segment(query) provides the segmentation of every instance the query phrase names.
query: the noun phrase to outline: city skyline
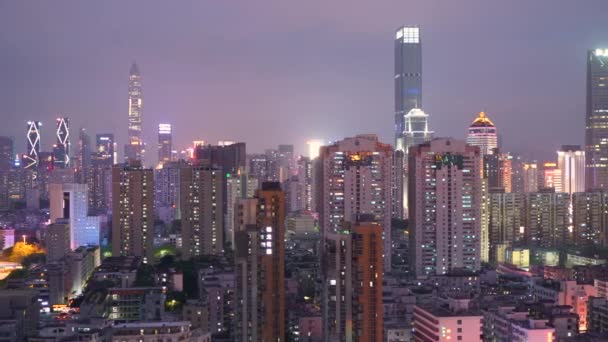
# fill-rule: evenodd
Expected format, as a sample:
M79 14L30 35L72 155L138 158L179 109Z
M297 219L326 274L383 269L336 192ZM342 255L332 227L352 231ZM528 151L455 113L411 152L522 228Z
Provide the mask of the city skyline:
M42 150L48 151L54 139L49 129L58 112L70 117L73 132L84 126L91 134L112 131L121 147L126 141L126 101L128 68L133 59L139 63L146 88L144 140L148 145L148 155L154 156L155 126L164 121L175 127L174 144L181 147L193 139L246 141L250 151L262 151L276 141L295 144L297 152L302 153L307 139L336 140L361 133L377 133L381 141L393 144L392 54L395 29L403 25L419 25L424 34L424 111L432 114L429 127L439 136L465 137L469 117L480 111L487 111L501 130L505 150L517 153L526 151L534 158L552 157L562 144L583 144L584 88L586 50L608 46L606 29L601 26L600 9L608 5L598 1L584 8L566 3L538 22L532 20L549 2L542 1L515 9L508 5L468 1L461 4L415 3L410 5L388 2L369 8L361 3L348 6L353 13L338 17L338 4L327 6L325 15L313 10L314 5L298 4L299 15L290 21L269 17L269 23L248 22L247 35L238 34L242 30L223 24L251 12L259 16L284 13L285 9L272 2L265 6L224 4L211 8L199 2L178 8L150 2L138 19L128 20L122 15L138 7L134 2L119 12L113 2L89 11L65 0L51 5L3 4L0 14L2 32L17 32L3 37L14 49L4 56L7 79L15 85L0 84L7 91L0 95L0 111L6 120L0 134L15 136L17 152L26 149L19 142L23 121L34 120L46 123L42 130ZM172 30L167 30L154 19L162 14L183 16ZM574 29L546 33L545 25L553 21L564 22L566 17ZM285 128L270 138L253 134L256 128L275 128L276 122ZM26 12L32 16L46 14L41 19L25 25L14 20ZM103 17L118 14L113 28L102 27ZM87 21L82 34L70 31L69 26ZM298 41L290 51L275 48L288 41ZM532 57L542 53L550 54L552 58L537 62ZM546 119L560 118L551 129L547 129ZM234 118L241 124L225 126L225 118ZM218 15L206 24L204 19L208 11ZM546 142L542 148L533 145L539 138ZM247 90L234 96L234 86ZM83 92L94 86L94 97ZM581 15L570 18L574 7ZM552 87L541 86L547 80L551 80ZM523 128L518 125L523 119L528 123ZM45 44L38 44L42 32ZM91 20L93 12L101 21ZM466 24L475 16L475 25ZM135 39L143 35L156 38ZM449 50L449 63L444 62ZM194 37L199 44L190 44Z

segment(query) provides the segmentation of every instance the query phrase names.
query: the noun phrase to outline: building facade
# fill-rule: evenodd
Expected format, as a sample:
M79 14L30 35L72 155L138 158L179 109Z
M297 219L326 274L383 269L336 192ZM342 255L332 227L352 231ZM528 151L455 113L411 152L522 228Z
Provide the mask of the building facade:
M480 266L481 240L481 203L482 185L481 154L478 147L468 145L463 141L446 138L439 138L411 149L409 164L410 200L410 251L414 274L419 275L431 275L448 273L455 269L479 270Z
M143 168L140 161L134 161L130 163L114 165L112 171L112 191L114 195L112 201L112 256L135 256L143 258L144 262L151 262L153 255L154 221L154 183L153 170Z

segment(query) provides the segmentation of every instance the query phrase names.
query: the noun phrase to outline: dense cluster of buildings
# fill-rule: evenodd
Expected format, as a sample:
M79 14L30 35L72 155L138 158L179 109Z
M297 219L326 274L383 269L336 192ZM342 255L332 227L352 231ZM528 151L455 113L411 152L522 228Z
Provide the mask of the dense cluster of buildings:
M588 55L586 129L585 146L564 145L553 160L531 161L503 150L498 128L484 111L471 122L465 138L434 137L422 101L422 37L419 27L400 27L395 34L395 145L383 143L374 134L362 134L329 143L310 142L309 156L296 156L293 145L279 145L262 153L248 154L244 142L221 141L214 145L198 140L182 151L174 150L171 123L158 123L158 159L152 162L142 137L143 109L142 77L136 63L130 69L128 93L128 140L124 147L124 161L119 163L117 143L111 133L96 134L94 142L84 128L73 134L68 117L58 117L55 125L56 141L51 152L41 151L42 122L28 121L25 153L16 156L13 138L0 137L0 210L3 214L37 212L44 218L34 224L0 229L1 250L13 248L24 233L24 244L37 242L46 248L46 260L29 264L6 279L0 294L0 339L39 341L212 341L560 341L608 337L608 57L608 49L591 50Z

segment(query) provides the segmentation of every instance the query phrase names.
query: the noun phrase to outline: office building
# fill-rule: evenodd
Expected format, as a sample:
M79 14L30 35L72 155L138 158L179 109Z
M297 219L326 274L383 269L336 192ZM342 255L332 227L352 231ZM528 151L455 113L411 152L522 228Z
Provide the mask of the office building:
M158 165L163 164L168 162L172 160L172 128L171 124L162 123L158 125Z
M100 245L100 224L99 217L95 216L88 216L88 190L86 184L77 184L73 183L59 184L54 183L49 185L50 199L50 220L52 224L59 219L64 219L68 220L70 228L70 248L73 250L80 246L95 245Z
M26 152L23 156L22 164L24 168L36 170L38 167L40 160L39 156L40 152L41 129L42 123L35 121L27 121L27 132L26 136L27 140L26 148Z
M488 118L484 112L480 112L478 116L469 127L466 142L470 145L479 147L482 155L492 154L498 146L498 138L497 129L493 122Z
M12 137L4 136L0 136L0 172L10 169L14 164L15 157L14 150L14 142Z
M404 116L405 125L403 133L403 152L404 154L402 159L403 171L403 179L401 180L403 189L400 193L397 188L396 195L400 195L400 199L405 212L402 214L407 216L408 205L407 201L408 185L408 176L407 172L408 168L407 164L408 160L409 149L414 146L430 141L433 137L433 132L428 129L428 117L430 116L418 108L413 108ZM398 186L400 180L396 180ZM398 148L396 152L400 151ZM400 159L398 156L396 159Z
M96 152L101 154L101 158L105 160L111 160L111 164L115 164L117 162L116 157L116 144L114 134L109 133L96 134Z
M186 259L196 256L209 255L223 255L224 240L223 235L224 212L223 208L224 204L222 189L224 179L222 170L212 166L198 165L181 168L180 179L180 213L182 221L181 229L183 242L182 256Z
M127 161L131 159L136 160L140 160L142 159L145 147L142 135L142 125L143 127L142 114L143 100L141 76L137 64L133 63L129 73L128 96L128 141L125 147L125 158Z
M391 242L392 190L392 182L393 150L391 146L380 142L376 135L357 135L321 148L317 168L319 183L319 189L316 200L322 234L340 232L347 222L355 222L359 216L367 214L373 215L375 221L379 223L384 229L384 264L385 270L390 270L391 264Z
M412 256L413 271L418 275L432 275L449 273L456 269L478 270L480 266L481 248L480 239L481 229L482 157L478 147L468 145L463 141L446 138L439 138L410 149L409 171L411 191L409 192L410 200L410 252Z
M77 179L78 183L85 183L89 168L90 168L91 156L91 140L89 135L85 129L81 128L79 131L78 150L77 154L75 157L75 161L77 172Z
M605 189L608 185L608 94L606 85L608 81L608 49L595 49L587 52L586 99L585 159L586 167L585 185L587 189Z
M60 117L56 119L56 142L53 149L53 159L54 167L61 168L66 168L71 166L70 159L70 138L69 119L64 117Z
M326 233L323 242L323 292L322 299L323 331L324 341L383 341L383 268L383 263L382 259L383 249L382 239L383 229L380 225L368 222L356 222L351 225L347 223L341 232Z
M557 163L553 162L544 162L540 171L539 178L539 189L546 188L553 188L557 192L563 192L562 170L559 168Z
M501 188L508 193L512 192L512 159L510 155L502 153L496 148L492 150L492 154L485 154L483 157L484 166L483 168L484 176L488 181L488 188L490 189Z
M572 145L565 145L557 152L558 156L558 160L557 165L562 177L562 191L570 194L578 192L585 192L585 151L580 146Z
M549 248L556 248L562 246L570 241L571 235L569 231L569 210L570 196L565 193L556 193L553 188L544 188L539 192L526 194L525 215L525 238L528 245Z
M46 245L47 253L46 259L48 263L59 261L65 257L71 251L70 240L70 226L68 220L60 219L57 221L47 226L44 240Z
M601 191L572 193L572 217L573 221L572 230L573 228L572 236L574 245L580 248L599 247L604 247L608 246L608 193Z
M113 195L112 202L112 256L133 256L142 257L145 262L150 262L153 256L154 220L154 187L153 170L143 168L140 161L134 161L129 163L114 165L112 171L112 191Z
M407 153L405 142L406 121L405 117L413 108L422 108L422 53L420 27L415 26L404 26L397 29L395 36L395 70L394 74L395 90L395 150L399 150Z
M523 193L533 193L538 191L539 187L539 174L538 165L536 162L532 162L528 163L523 162L519 165L521 165L521 170L522 176L521 176L523 183Z
M285 246L284 242L285 230L285 196L278 182L263 182L254 199L239 200L236 215L239 219L239 230L235 232L236 300L236 341L284 341L286 337L285 323L286 319L285 302Z

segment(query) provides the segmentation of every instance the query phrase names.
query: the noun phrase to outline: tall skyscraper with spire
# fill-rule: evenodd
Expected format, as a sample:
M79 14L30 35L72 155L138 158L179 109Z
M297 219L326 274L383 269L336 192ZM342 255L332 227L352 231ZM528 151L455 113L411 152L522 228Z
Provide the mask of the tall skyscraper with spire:
M395 149L407 153L405 142L406 119L405 117L413 108L422 108L422 57L420 29L416 26L403 26L396 31L395 38L395 72L394 76L395 88Z
M145 146L144 145L142 137L142 111L143 101L141 76L137 64L134 62L131 67L129 76L128 97L128 142L125 146L125 159L140 160L142 159Z
M57 127L56 132L56 143L53 149L53 158L55 166L61 168L66 168L70 166L70 140L69 123L69 119L65 117L58 117L56 120Z
M608 189L608 85L608 49L597 49L588 51L587 66L587 89L586 112L586 134L585 138L586 152L586 174L585 185L587 189Z

